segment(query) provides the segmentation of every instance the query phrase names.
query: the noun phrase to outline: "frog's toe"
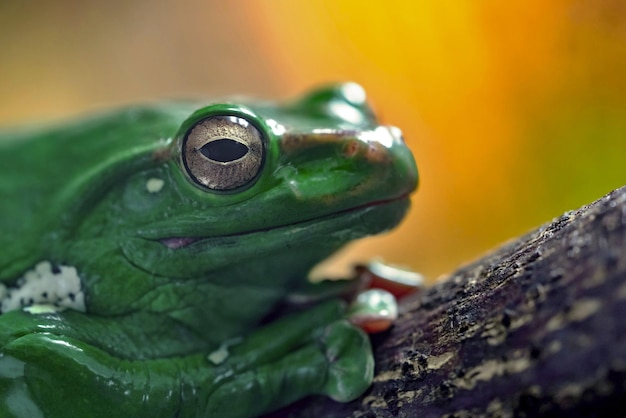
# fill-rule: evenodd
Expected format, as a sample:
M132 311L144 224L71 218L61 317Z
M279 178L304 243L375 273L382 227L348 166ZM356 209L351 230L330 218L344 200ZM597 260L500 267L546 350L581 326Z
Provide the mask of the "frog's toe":
M391 293L381 289L371 289L358 295L351 305L347 313L347 319L353 324L359 327L368 333L375 333L384 331L390 328L398 316L398 305L395 297Z
M327 381L324 388L327 395L336 401L343 402L351 401L361 395L369 386L373 380L374 362L371 347L368 336L361 330L355 327L346 321L342 320L334 323L327 327L321 338L321 342L325 348L325 354L329 364Z

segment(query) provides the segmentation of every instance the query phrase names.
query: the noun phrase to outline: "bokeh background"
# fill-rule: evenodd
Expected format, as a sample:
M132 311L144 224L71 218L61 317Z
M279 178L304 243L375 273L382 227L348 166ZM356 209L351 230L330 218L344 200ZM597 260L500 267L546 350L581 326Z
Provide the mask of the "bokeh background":
M401 127L418 161L422 181L407 222L391 234L366 240L347 249L336 265L381 254L388 261L406 264L433 279L568 210L581 206L626 183L626 4L623 0L399 1L233 0L229 1L163 0L89 2L74 0L47 2L0 1L0 124L12 124L68 117L99 107L171 97L243 93L266 98L288 98L322 82L351 80L361 83L384 121Z

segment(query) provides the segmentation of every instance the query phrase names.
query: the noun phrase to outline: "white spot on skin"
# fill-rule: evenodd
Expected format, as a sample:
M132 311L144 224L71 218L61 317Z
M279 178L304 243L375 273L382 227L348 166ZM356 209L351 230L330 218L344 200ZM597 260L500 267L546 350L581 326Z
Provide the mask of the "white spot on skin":
M24 311L33 314L39 314L62 312L65 309L51 304L35 304L30 306L23 308Z
M208 355L208 360L215 365L218 365L223 363L228 357L229 356L228 347L221 345L220 347Z
M49 261L42 261L36 265L34 269L27 271L17 282L17 286L5 288L4 292L0 291L0 295L4 294L0 299L0 313L20 309L24 309L31 313L51 312L49 308L42 308L47 305L54 307L56 312L67 308L85 312L84 295L80 278L75 267L67 266L59 266L53 270L52 265Z
M215 365L222 364L228 358L229 354L229 348L234 345L241 343L243 339L239 337L223 342L217 349L210 353L207 357L208 360Z
M157 193L161 191L164 185L164 180L157 178L150 178L146 183L146 188L149 193Z

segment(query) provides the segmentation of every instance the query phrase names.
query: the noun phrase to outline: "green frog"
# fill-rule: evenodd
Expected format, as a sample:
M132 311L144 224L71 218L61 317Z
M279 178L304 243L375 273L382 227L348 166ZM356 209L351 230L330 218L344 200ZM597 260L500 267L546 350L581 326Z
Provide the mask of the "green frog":
M36 126L0 134L0 245L0 417L134 417L256 416L318 393L344 403L361 395L371 383L374 364L369 338L351 317L343 295L345 287L334 282L310 283L307 279L310 269L350 241L389 230L400 222L409 207L409 195L417 186L416 164L397 127L379 125L362 88L352 82L322 87L294 100L280 102L244 100L174 101L118 109L56 125ZM286 304L298 305L292 295L311 295L306 304L285 309Z

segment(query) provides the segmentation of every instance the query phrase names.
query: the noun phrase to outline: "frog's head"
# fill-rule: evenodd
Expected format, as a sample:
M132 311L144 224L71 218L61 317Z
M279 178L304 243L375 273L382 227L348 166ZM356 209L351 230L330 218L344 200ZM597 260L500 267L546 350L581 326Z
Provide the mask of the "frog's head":
M171 149L172 157L164 178L153 172L153 179L165 180L164 186L150 197L158 199L158 194L169 204L168 210L154 212L159 218L139 230L140 239L126 245L127 256L135 263L145 268L163 266L169 275L199 273L250 259L271 258L277 253L284 262L296 254L307 270L324 253L332 252L349 240L384 231L396 225L404 215L409 201L408 196L417 186L417 173L415 164L398 128L378 125L359 85L348 83L315 91L298 101L282 106L255 103L250 105L217 103L199 109L182 123ZM134 251L133 244L142 247L142 251ZM146 251L146 246L154 247L154 251Z
M366 101L364 92L358 85L348 83L317 90L299 100L278 105L270 102L214 103L196 110L181 123L171 141L152 151L150 166L129 174L120 185L114 186L89 225L99 225L94 231L112 235L114 244L129 266L152 277L166 277L170 280L207 280L218 286L243 285L276 289L289 287L296 278L301 280L312 266L349 241L388 230L398 224L409 206L409 195L417 186L417 172L414 160L398 128L378 124ZM81 234L94 233L83 227Z

